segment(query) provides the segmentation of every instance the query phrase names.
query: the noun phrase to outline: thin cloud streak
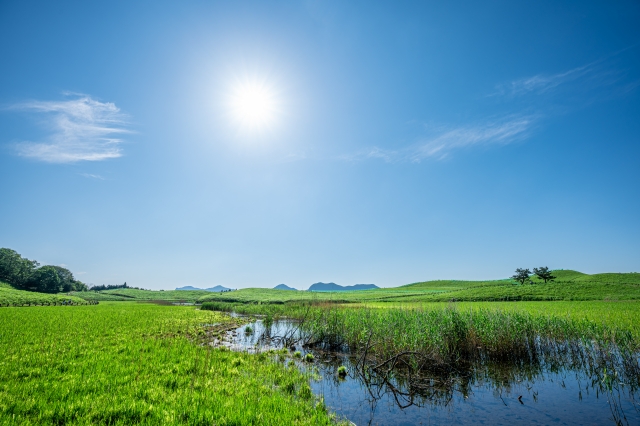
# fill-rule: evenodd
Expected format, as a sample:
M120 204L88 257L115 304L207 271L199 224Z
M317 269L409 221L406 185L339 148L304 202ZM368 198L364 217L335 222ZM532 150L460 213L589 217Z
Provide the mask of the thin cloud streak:
M120 145L123 141L119 135L133 133L126 129L126 117L114 103L96 101L87 95L77 95L77 98L63 101L32 101L13 105L10 109L25 111L44 115L44 121L50 132L49 136L43 142L35 142L27 141L16 144L16 150L18 155L40 161L52 163L73 163L81 161L101 161L123 156Z
M536 93L540 94L551 90L561 85L583 77L587 75L593 71L594 63L575 68L565 72L549 75L540 74L525 78L513 81L509 83L498 86L498 94L502 95L506 94L515 96L530 93Z
M105 178L100 175L87 173L80 173L81 176L92 179L105 180Z
M427 159L441 160L450 156L453 151L474 146L487 145L505 145L527 138L536 121L536 116L510 116L499 120L494 120L470 126L463 126L446 129L432 137L424 138L411 146L398 150L387 150L377 147L369 148L354 155L339 157L343 160L354 161L368 159L381 159L386 162L392 163L397 162L411 162L418 163Z
M489 122L474 126L460 127L449 130L433 138L426 139L412 148L412 152L409 157L411 161L416 162L433 157L440 159L447 157L451 151L475 145L487 145L492 144L505 145L526 137L534 122L534 118L530 116L526 117L510 117L502 120Z

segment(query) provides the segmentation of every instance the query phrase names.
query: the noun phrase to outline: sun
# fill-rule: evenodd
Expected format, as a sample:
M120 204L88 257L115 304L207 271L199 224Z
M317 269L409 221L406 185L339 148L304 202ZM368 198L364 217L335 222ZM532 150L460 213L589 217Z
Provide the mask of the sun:
M237 124L243 128L249 130L257 130L266 128L274 123L278 111L277 107L278 103L273 89L266 84L253 81L238 84L232 93L230 105L232 117Z

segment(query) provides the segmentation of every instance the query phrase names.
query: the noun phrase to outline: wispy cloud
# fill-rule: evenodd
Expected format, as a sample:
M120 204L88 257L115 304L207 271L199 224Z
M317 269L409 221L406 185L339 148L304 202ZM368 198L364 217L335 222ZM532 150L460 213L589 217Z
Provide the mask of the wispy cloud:
M50 133L42 142L27 141L16 143L16 150L19 155L41 161L53 163L72 163L82 161L100 161L119 157L123 154L120 145L123 141L120 135L132 132L126 129L126 117L114 103L102 102L93 99L87 95L74 95L73 99L58 101L31 101L13 105L10 109L25 111L41 115Z
M355 161L370 158L381 159L387 162L398 162L402 161L419 162L430 158L440 160L448 157L453 151L474 146L485 145L505 145L526 138L529 134L536 121L537 117L533 116L510 116L499 119L490 120L472 125L444 128L432 136L423 138L418 142L399 150L388 150L376 147L366 149L354 155L340 157L344 160Z
M105 178L100 175L87 173L80 173L80 175L87 178L101 180L105 180Z
M493 95L521 95L529 93L544 93L556 88L561 85L584 77L593 72L594 68L594 63L592 63L560 73L552 74L539 74L529 77L512 81L505 84L501 84L497 86L497 92Z

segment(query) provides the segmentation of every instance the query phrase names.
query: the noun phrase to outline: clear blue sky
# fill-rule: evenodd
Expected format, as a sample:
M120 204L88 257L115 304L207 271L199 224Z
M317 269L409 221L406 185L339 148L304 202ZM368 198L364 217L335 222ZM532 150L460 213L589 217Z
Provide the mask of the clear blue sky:
M281 282L302 289L317 281L393 286L429 279L485 279L509 277L517 267L549 266L592 273L640 271L640 9L638 1L347 2L343 1L263 2L61 2L1 1L0 6L0 244L42 263L66 265L82 281L94 284L127 284L155 289L183 286L271 287Z

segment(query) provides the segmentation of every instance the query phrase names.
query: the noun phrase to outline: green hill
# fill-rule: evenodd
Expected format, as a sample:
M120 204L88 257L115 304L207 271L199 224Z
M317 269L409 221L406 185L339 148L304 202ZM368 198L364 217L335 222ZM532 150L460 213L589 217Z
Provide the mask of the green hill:
M0 282L0 306L4 307L13 306L55 305L85 305L90 303L86 300L78 297L65 294L55 294L41 293L15 289L7 283Z
M333 303L445 301L455 300L464 301L545 300L640 300L640 273L607 273L590 275L571 270L558 270L553 272L557 277L555 281L545 284L536 278L532 278L533 284L520 285L510 279L475 281L453 280L439 280L414 283L395 288L352 291L328 292L316 292L251 288L228 292L214 293L202 290L190 291L155 291L126 288L120 289L71 293L86 300L101 301L144 301L193 302L264 303L278 304L294 302Z
M412 290L427 289L440 289L444 292L424 297L407 296L404 300L420 300L443 301L449 300L472 301L534 300L629 300L640 299L640 273L606 273L590 275L571 270L558 270L553 272L557 278L552 282L545 283L537 278L532 278L533 284L520 285L509 279L489 281L431 281L411 284L401 287Z
M640 300L640 273L608 273L591 275L571 270L558 270L553 272L556 277L555 281L546 284L536 278L532 278L533 284L520 285L511 279L476 281L450 280L440 280L415 283L393 288L358 291L329 292L323 293L252 288L217 294L207 294L199 298L197 302L258 303L268 303L277 304L295 302L325 302L334 303L443 301L458 300L462 301L553 300Z
M193 290L195 291L180 290L158 291L127 288L110 290L78 292L72 294L87 300L108 301L149 301L194 302L201 297L212 293L205 290Z

